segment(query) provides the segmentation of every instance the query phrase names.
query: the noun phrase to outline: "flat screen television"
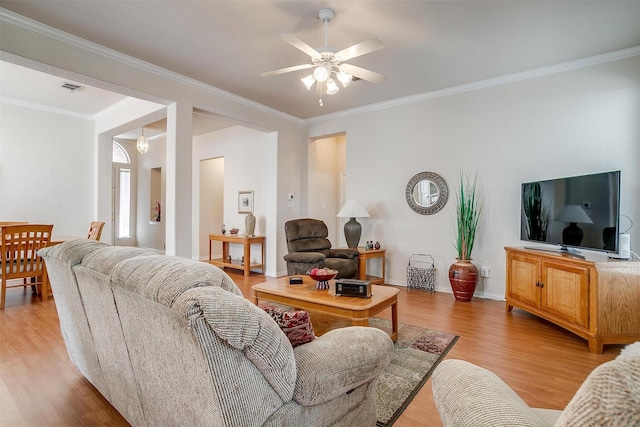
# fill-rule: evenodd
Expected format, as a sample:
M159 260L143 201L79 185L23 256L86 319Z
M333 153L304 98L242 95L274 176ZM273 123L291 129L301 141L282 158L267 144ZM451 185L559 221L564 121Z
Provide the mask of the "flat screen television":
M580 249L618 253L619 235L620 183L620 171L607 172L523 183L521 189L521 240L559 246L556 250L565 251L580 256ZM536 247L536 249L545 249L545 247Z

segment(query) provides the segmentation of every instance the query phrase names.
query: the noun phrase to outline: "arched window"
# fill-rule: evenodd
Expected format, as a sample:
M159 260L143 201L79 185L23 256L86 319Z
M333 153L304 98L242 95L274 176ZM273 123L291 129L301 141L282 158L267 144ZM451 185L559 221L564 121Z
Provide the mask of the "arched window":
M131 237L131 211L132 207L131 192L131 168L127 166L122 166L123 164L127 165L131 163L128 153L121 144L113 140L112 149L112 162L121 165L114 165L114 178L115 188L113 189L117 195L115 201L116 205L115 210L117 218L116 229L116 234L118 239L126 239Z
M126 150L117 142L113 140L112 149L112 162L117 163L130 164L130 158Z

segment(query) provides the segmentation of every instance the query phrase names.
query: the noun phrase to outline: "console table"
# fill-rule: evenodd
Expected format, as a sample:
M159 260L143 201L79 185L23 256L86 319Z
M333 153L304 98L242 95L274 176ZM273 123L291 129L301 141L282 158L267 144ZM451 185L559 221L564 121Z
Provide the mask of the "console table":
M265 262L265 249L264 251L265 236L252 235L252 236L243 235L221 234L209 234L209 263L222 268L226 267L243 270L245 278L250 275L250 270L260 268L264 274ZM229 244L233 243L242 244L244 248L244 262L228 260L229 252ZM261 263L251 263L251 244L261 244ZM211 244L214 240L222 242L222 258L212 259L212 253Z

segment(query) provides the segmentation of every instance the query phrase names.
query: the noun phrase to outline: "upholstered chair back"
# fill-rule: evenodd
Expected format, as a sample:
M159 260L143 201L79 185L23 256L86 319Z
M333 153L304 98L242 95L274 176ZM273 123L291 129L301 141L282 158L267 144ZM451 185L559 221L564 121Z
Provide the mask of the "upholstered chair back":
M331 247L331 243L328 239L328 229L325 223L320 220L309 218L303 218L289 221L285 223L285 234L287 242L288 252L319 252L327 256Z

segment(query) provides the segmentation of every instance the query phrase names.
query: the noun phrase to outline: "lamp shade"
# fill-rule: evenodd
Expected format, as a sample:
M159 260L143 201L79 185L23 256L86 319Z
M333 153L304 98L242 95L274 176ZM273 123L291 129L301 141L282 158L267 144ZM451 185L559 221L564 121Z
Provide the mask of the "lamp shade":
M348 199L338 213L337 217L346 218L367 217L371 217L366 209L361 203L356 200L352 199Z
M327 80L327 94L331 95L336 93L340 90L339 89L337 85L334 80L330 78L330 79Z
M564 245L579 246L581 244L584 233L577 225L577 223L581 223L592 224L592 221L580 205L565 205L560 214L556 217L556 221L571 223L562 231L562 241Z
M592 221L584 210L581 205L565 205L565 206L559 215L554 219L557 221L571 223L581 223L592 224Z
M316 81L312 73L309 75L303 78L301 78L301 80L307 89L310 90L310 89Z

